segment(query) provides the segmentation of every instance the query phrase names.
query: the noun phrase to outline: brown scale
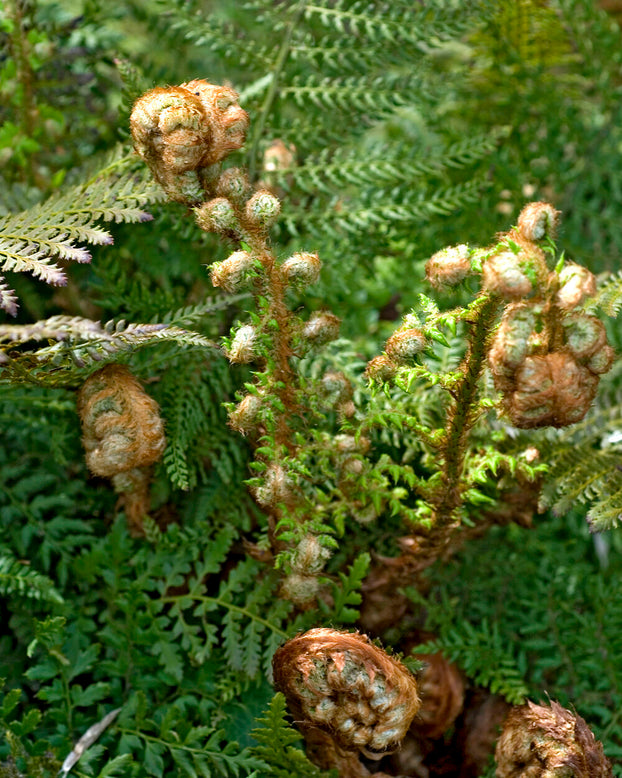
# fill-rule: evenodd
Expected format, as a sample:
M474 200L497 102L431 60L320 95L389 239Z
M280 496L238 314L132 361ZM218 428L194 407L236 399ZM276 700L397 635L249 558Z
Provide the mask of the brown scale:
M611 778L613 769L604 754L602 745L594 736L584 719L564 708L553 700L549 706L537 705L531 702L511 710L496 748L497 778Z

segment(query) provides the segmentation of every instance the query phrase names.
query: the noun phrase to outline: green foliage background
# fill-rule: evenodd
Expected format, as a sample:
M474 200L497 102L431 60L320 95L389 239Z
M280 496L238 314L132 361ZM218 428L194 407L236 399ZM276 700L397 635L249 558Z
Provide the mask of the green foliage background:
M0 375L0 676L6 680L1 708L0 775L55 775L77 738L112 709L122 708L117 718L71 771L79 776L317 776L270 685L272 652L287 638L312 625L356 625L370 549L396 556L404 518L386 501L368 526L344 515L327 576L330 599L300 613L278 596L279 572L248 555L246 543L265 537L265 518L247 491L251 447L228 427L225 408L249 377L246 367L231 367L216 344L253 304L250 296L220 297L211 286L205 265L228 256L227 246L198 230L181 207L165 202L129 147L128 118L132 103L146 88L198 78L233 84L252 120L247 145L231 159L260 178L263 151L276 137L296 147L296 166L269 181L282 192L283 214L272 236L281 256L300 250L318 251L323 263L321 281L290 302L306 312L327 307L342 319L342 340L299 365L310 378L329 368L345 371L354 383L357 408L372 419L399 409L438 426L443 411L433 390L369 402L361 370L426 288L422 265L433 252L454 243L484 244L513 221L526 200L549 200L564 213L560 241L569 256L603 277L599 297L612 345L622 348L613 317L622 303L621 278L607 276L622 260L622 85L620 28L589 0L365 2L354 0L215 2L204 0L88 0L62 3L27 0L0 10L0 161L1 260L21 304L15 322L25 328L55 315L63 338L26 328ZM422 621L439 636L434 645L459 664L474 685L486 686L513 702L550 696L584 715L622 776L622 614L620 582L622 543L615 529L591 536L585 518L615 528L622 510L620 369L613 367L586 421L567 430L518 435L501 422L491 431L508 457L534 444L549 468L534 529L497 528L447 565L432 567L426 597L412 590L409 615L383 638L394 646ZM152 516L146 540L131 539L109 483L89 476L84 464L74 391L93 370L111 359L127 362L160 404L169 442L152 487ZM407 470L382 471L382 460L425 471L416 439L390 422L373 432L374 472L388 494ZM45 286L50 263L15 267L6 257L29 241L64 268L67 286ZM84 342L84 319L112 323ZM87 243L93 261L66 262ZM444 354L449 365L461 356L459 341ZM13 320L0 312L0 340ZM489 474L481 492L493 494L496 480ZM14 7L21 13L23 36L15 30ZM477 444L485 448L490 428L480 429ZM339 423L329 416L324 427L333 435Z

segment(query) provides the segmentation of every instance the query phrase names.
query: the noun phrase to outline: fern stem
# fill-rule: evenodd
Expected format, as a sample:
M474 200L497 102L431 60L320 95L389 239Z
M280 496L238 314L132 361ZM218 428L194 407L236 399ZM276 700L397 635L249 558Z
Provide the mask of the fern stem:
M434 509L435 517L435 527L439 528L447 526L453 521L456 509L461 506L463 489L462 478L465 454L469 434L480 415L477 406L478 383L485 365L491 328L500 305L498 298L488 295L480 295L472 307L474 316L467 320L470 325L468 338L469 342L468 351L461 368L462 378L458 384L451 392L455 402L449 413L448 424L441 449L442 455L441 487L436 491L430 501Z
M259 113L259 117L249 153L248 171L250 180L254 182L257 165L257 156L259 144L273 103L276 98L279 87L279 78L290 52L291 41L295 29L304 11L306 4L304 0L299 0L293 11L293 17L286 31L280 48L277 57L272 74L272 79L266 97Z
M178 596L170 596L159 598L162 603L175 603L180 600L190 598L197 601L218 605L226 609L236 611L250 619L262 624L276 634L286 639L290 638L290 635L269 621L258 616L247 609L233 604L220 599L203 595L186 594Z

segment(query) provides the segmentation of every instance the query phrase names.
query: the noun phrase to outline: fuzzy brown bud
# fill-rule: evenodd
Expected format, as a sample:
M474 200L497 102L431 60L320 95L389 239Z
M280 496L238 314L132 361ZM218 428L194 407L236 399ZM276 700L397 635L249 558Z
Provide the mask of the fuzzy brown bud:
M615 358L616 354L613 348L607 344L606 344L592 355L586 363L586 365L591 372L595 374L603 374L609 371Z
M329 312L317 312L312 314L302 329L302 334L305 339L314 345L322 345L336 339L339 335L340 319Z
M516 254L511 248L505 248L490 256L484 263L482 268L483 284L485 289L507 300L518 300L538 291L548 275L545 259L541 251L535 247L528 248L522 247Z
M577 363L568 352L552 352L547 354L527 357L517 372L515 379L515 391L505 396L506 408L513 424L520 428L531 428L545 426L561 427L580 421L588 411L597 389L598 377L587 368Z
M84 383L78 394L78 410L82 427L87 466L95 475L109 478L121 472L136 468L149 466L159 460L164 450L165 444L163 425L156 402L146 394L140 383L125 366L110 364L93 373Z
M282 466L277 464L271 464L265 472L263 478L263 483L254 491L255 497L260 504L265 507L275 507L280 503L288 502L292 495L292 481Z
M210 200L204 203L198 208L195 209L195 216L197 224L201 229L207 232L225 233L236 232L240 229L239 222L232 203L224 197L218 197Z
M332 554L330 550L321 544L318 538L313 535L306 535L299 543L294 551L291 562L292 568L295 572L303 574L316 574L320 572Z
M218 180L216 188L216 194L227 199L240 208L245 202L250 192L250 185L247 173L242 168L229 168L222 173Z
M295 146L291 145L287 145L280 139L276 139L268 147L265 151L263 158L263 170L268 173L287 169L293 166L295 161Z
M385 352L387 357L393 362L399 365L411 365L417 355L423 351L427 344L426 338L422 331L417 328L409 328L398 329L387 341L385 345Z
M294 573L284 578L280 587L280 596L284 599L288 600L301 607L310 605L315 599L320 589L320 584L316 576L297 573Z
M250 434L257 429L259 413L262 406L262 399L258 396L254 394L247 394L229 414L229 425L235 430L244 435Z
M457 667L446 659L441 653L425 655L414 654L415 657L424 661L427 665L418 676L418 686L421 698L421 708L412 725L413 730L427 738L434 739L441 737L454 722L462 710L464 704L465 684L461 674Z
M568 349L575 358L582 361L588 358L602 347L606 342L606 333L604 325L598 318L580 313L573 313L565 317L561 322L564 330L565 341Z
M551 204L544 202L533 202L527 204L519 214L517 228L521 237L528 241L539 241L543 240L547 237L554 237L560 213Z
M226 292L233 293L239 290L251 273L254 267L254 258L249 252L241 250L235 252L225 260L221 262L214 263L210 270L210 276L213 286L222 288Z
M588 297L593 296L596 292L596 281L594 275L586 268L580 265L569 262L564 265L559 274L559 289L557 293L555 301L558 306L565 310L570 310L581 304Z
M146 93L134 103L130 119L131 131L136 151L148 164L154 175L171 199L190 205L200 201L204 195L202 184L203 172L243 145L249 117L237 104L237 93L229 88L210 84L204 80L195 80L175 87L156 88Z
M303 252L294 254L283 262L281 267L281 271L285 279L291 284L302 287L308 286L317 282L320 276L321 262L317 254Z
M609 778L613 775L611 766L604 754L602 744L596 740L584 719L563 708L559 703L552 701L550 707L537 705L531 702L513 709L508 716L496 748L497 778Z
M368 380L378 382L389 382L395 377L398 367L390 358L383 354L374 358L368 363L365 371L365 375Z
M349 400L352 395L352 386L346 375L341 372L332 371L328 371L322 376L321 383L323 392L334 402L341 402Z
M529 339L536 325L537 315L542 309L522 303L516 303L508 306L505 311L498 329L494 337L488 357L492 372L496 376L508 376L521 365L528 353L529 347Z
M461 282L471 272L470 251L468 245L463 244L452 247L446 248L434 254L427 262L425 267L426 277L434 288L439 289L445 286L454 286Z
M256 192L248 201L246 205L246 215L251 224L257 227L268 228L274 224L278 218L280 211L280 202L278 198L269 191L264 189Z
M354 752L359 751L373 758L397 746L405 734L420 705L415 679L401 663L373 644L363 635L324 628L310 630L292 639L276 651L273 661L274 680L277 688L284 693L294 718L304 730L316 728L329 733L342 750Z

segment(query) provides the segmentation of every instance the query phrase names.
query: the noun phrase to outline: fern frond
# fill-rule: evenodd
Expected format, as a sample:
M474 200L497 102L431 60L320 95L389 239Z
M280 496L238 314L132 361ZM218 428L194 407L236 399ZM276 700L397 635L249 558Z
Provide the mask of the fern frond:
M103 170L89 180L62 193L52 195L48 200L19 213L6 215L0 218L0 270L29 273L51 285L64 285L67 280L65 272L54 262L55 258L79 262L89 262L91 257L89 252L77 242L101 245L113 243L111 233L95 224L97 220L120 222L138 222L152 219L143 209L144 204L161 200L162 194L144 170L136 172L134 158L118 149L109 157ZM4 309L14 314L16 309L16 301L0 296L0 305L4 304Z
M250 733L258 744L252 749L252 753L263 760L266 764L267 769L264 775L273 778L290 778L293 774L298 778L320 778L334 775L334 771L326 772L321 771L308 760L303 751L294 745L302 739L300 733L288 723L285 697L281 692L277 692L272 699L269 707L263 717L258 718L256 722L259 726Z
M110 321L103 326L98 322L80 317L54 316L36 323L27 325L0 325L0 343L5 343L0 349L0 363L16 382L27 380L42 383L50 382L54 385L60 385L64 381L70 383L76 378L75 369L117 361L120 355L157 342L172 341L184 346L217 349L219 345L198 333L167 324L142 324ZM42 340L55 340L53 344L35 350L25 351L14 351L20 344Z
M51 579L16 558L6 548L0 548L0 596L7 597L18 595L37 600L41 600L59 605L64 602L62 597L55 587Z
M378 205L353 209L351 210L336 203L331 209L306 214L307 228L315 230L328 230L334 235L341 229L352 235L365 230L371 230L381 224L398 225L410 224L421 221L434 215L448 215L458 208L474 201L480 196L482 189L490 184L484 179L473 179L465 183L454 186L425 195L421 193L406 204L393 204L390 197L386 197L387 204L383 204L383 191L376 192L374 198ZM303 217L303 212L297 210L284 215L283 220L289 229L296 233L296 222Z
M585 310L589 313L593 313L600 309L606 314L612 317L616 317L622 307L622 271L619 271L615 274L610 274L603 283L599 284L596 294L588 300L585 306Z
M303 165L277 171L273 178L280 185L286 187L290 178L299 189L310 194L330 193L347 186L361 187L365 190L391 186L413 181L422 176L440 176L449 168L459 169L482 159L494 150L505 131L499 130L474 138L470 138L454 144L440 152L433 153L425 157L419 155L413 156L412 149L405 146L375 149L364 159L357 158L343 152L330 159L330 150L326 149L314 158L308 158Z

